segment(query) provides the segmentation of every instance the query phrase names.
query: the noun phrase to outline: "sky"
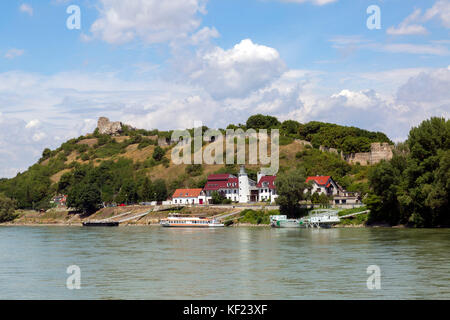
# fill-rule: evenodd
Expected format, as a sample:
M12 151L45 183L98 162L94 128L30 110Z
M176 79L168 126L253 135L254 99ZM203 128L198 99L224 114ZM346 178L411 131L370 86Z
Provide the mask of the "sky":
M303 123L314 120L355 126L369 130L385 132L393 141L405 141L411 127L432 116L450 117L450 0L126 0L5 0L0 2L0 177L13 177L37 161L46 147L55 148L68 139L94 131L98 117L103 116L140 128L165 130L191 128L196 120L212 128L224 128L230 123L244 123L250 115L258 113L274 115L281 120L292 119Z

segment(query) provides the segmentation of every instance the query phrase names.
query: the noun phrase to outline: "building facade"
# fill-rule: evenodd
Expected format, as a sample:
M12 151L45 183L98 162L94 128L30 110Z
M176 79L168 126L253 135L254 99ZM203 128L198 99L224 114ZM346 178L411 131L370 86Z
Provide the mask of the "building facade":
M203 204L206 202L206 198L204 193L202 189L198 188L199 189L177 189L172 196L172 204L186 205Z

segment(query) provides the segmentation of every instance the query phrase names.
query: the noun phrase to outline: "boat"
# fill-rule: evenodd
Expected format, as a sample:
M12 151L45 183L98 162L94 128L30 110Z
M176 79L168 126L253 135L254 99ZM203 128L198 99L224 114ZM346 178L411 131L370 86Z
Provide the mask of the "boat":
M287 215L276 215L270 216L270 222L272 227L277 228L330 228L335 224L340 222L340 219L338 215L338 210L322 209L318 210L314 210L308 217L297 219L287 219Z
M83 222L82 225L88 227L112 227L119 226L119 222L113 221L85 221L87 222Z
M169 214L168 218L161 219L160 222L161 226L166 227L176 227L199 228L205 228L224 227L224 224L220 223L217 219L199 216L184 215L178 214Z
M318 209L312 211L310 216L308 217L308 221L311 226L314 227L329 228L336 224L340 222L340 219L338 215L339 210L327 209Z
M300 219L287 219L287 215L274 215L270 216L270 223L272 227L277 228L300 228L303 223L304 222Z

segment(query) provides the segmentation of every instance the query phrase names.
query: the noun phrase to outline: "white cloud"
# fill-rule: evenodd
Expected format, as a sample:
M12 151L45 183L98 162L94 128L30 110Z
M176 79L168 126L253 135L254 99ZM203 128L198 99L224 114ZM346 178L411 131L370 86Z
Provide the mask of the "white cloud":
M340 93L331 95L331 98L336 100L343 105L348 107L362 109L367 109L374 106L378 103L380 99L379 94L372 90L365 90L356 92L347 89L343 89Z
M21 12L29 14L31 17L33 14L33 9L31 5L24 3L20 5L19 9Z
M24 54L24 50L20 49L19 49L14 48L7 51L4 56L7 59L13 59L17 57L22 56Z
M37 142L42 140L43 139L47 136L44 132L36 132L32 137L33 141Z
M223 99L229 97L244 97L251 92L266 86L279 77L285 69L285 64L281 59L277 50L266 46L255 44L249 39L245 39L228 50L217 47L212 50L199 53L197 64L191 72L189 76L193 83L197 83L203 87L216 99Z
M423 35L428 33L426 29L426 28L421 25L412 23L415 21L419 18L421 14L421 10L420 9L416 9L413 13L400 23L398 27L393 26L387 29L387 34L394 35Z
M449 28L450 28L450 1L448 0L439 0L429 9L425 12L424 16L424 20L427 21L434 18L438 18L441 22L444 27Z
M200 24L199 14L206 14L205 5L207 0L172 0L168 1L152 0L130 0L126 1L118 0L100 0L101 5L99 9L100 13L100 17L93 23L90 29L94 37L99 38L109 43L118 44L122 44L136 39L140 39L147 43L159 43L176 40L177 38L184 37L198 28Z
M38 119L34 119L30 121L26 124L25 128L29 129L32 128L38 127L40 125L40 121Z
M443 68L441 69L433 70L429 72L423 72L411 78L398 89L397 96L398 100L405 102L427 102L450 103L450 68Z
M196 45L202 43L207 42L211 39L214 38L218 38L220 35L216 28L212 27L213 28L205 27L204 27L191 36L191 40L192 44Z

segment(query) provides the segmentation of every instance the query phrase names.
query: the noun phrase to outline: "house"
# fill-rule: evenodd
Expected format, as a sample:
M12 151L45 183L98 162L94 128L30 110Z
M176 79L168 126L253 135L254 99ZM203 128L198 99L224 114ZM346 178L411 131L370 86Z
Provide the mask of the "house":
M311 177L307 177L306 181L307 183L311 182L312 184L311 188L307 189L309 190L311 194L313 194L317 192L319 194L325 194L329 196L339 195L340 193L339 187L338 187L337 183L333 180L331 176L309 176ZM306 189L305 192L307 191Z
M359 193L347 191L329 176L311 176L306 179L306 183L311 182L313 186L304 192L310 191L311 195L317 192L319 194L325 194L333 197L333 204L337 205L356 204L361 204L361 199Z
M239 202L239 179L235 176L231 174L212 174L208 176L207 181L203 190L205 194L206 198L206 202L210 202L212 198L212 193L217 192L223 196L227 199L229 199L234 202Z
M256 186L258 189L258 201L262 202L263 201L268 201L272 203L276 201L274 200L278 197L275 184L276 176L265 176L258 173L258 182Z
M257 177L258 183L252 179L248 177L244 166L241 166L238 178L231 174L213 174L208 176L207 182L204 189L207 204L211 201L213 192L217 192L227 199L228 199L234 202L245 203L263 201L267 201L274 202L277 196L276 192L275 181L276 176L266 176L259 173Z
M172 196L172 204L188 205L195 204L203 204L206 202L205 199L205 195L202 189L198 188L199 189L177 189Z
M67 195L57 195L51 200L50 201L51 204L55 204L57 206L61 207L65 207L66 205L67 199Z

